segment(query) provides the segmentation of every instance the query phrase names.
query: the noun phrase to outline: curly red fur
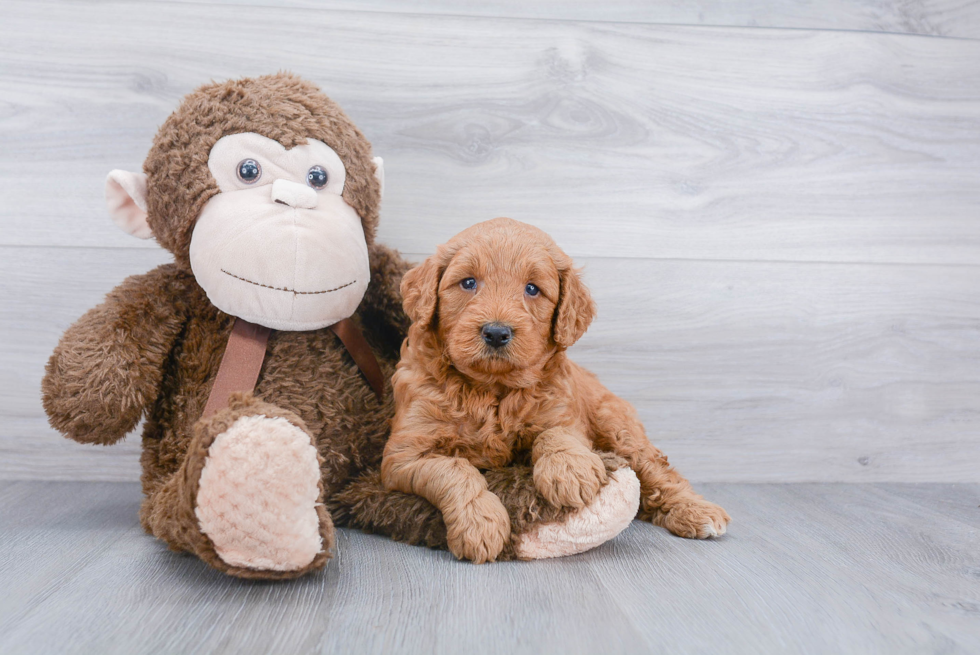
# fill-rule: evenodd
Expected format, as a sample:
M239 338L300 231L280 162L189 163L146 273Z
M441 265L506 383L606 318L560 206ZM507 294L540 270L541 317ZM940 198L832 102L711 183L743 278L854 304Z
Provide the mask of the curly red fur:
M479 562L495 559L508 540L510 525L499 499L490 492L480 470L507 465L522 451L531 451L536 489L555 506L581 507L591 502L606 479L606 470L595 450L610 451L626 459L642 481L641 515L688 538L723 533L729 518L723 509L702 499L647 438L632 406L606 390L592 374L573 363L564 352L586 331L595 314L595 304L570 259L542 230L502 217L471 227L438 248L437 253L404 276L402 286L405 308L413 323L393 380L397 410L382 464L382 479L387 488L422 495L443 512L449 545L455 555ZM505 347L493 349L481 338L481 328L492 322L510 327L513 337ZM459 283L472 277L477 287L469 290ZM538 293L526 293L528 282L536 286Z

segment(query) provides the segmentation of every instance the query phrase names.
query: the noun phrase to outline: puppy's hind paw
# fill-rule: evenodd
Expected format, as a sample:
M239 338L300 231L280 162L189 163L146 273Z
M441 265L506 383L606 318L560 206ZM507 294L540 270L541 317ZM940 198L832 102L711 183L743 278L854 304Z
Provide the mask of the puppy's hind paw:
M660 517L656 522L680 537L696 539L704 539L722 536L726 533L728 524L731 520L730 516L720 506L702 499L690 503L673 507L670 511Z

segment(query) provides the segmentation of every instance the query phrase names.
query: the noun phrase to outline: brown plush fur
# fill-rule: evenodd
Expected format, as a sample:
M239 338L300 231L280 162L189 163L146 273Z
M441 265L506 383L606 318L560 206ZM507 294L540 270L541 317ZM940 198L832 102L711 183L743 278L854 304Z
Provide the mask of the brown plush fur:
M225 572L244 577L288 578L322 566L326 557L316 559L309 569L286 573L237 569L223 565L198 527L192 507L205 452L218 431L211 426L228 424L245 413L234 405L214 416L206 425L199 422L234 320L213 307L189 270L173 263L127 280L67 331L50 359L42 385L44 407L54 427L76 441L109 445L121 439L145 415L141 478L146 499L140 515L145 528L177 550L188 550ZM360 473L378 466L394 408L390 389L381 404L338 338L328 329L302 332L273 331L255 393L269 416L283 416L305 428L313 437L322 461L322 488L327 500ZM376 243L370 247L372 283L353 320L360 326L388 379L392 375L406 321L403 313L390 311L400 299L396 286L407 266L394 252ZM324 527L324 545L332 544L332 529ZM412 520L397 516L394 522Z
M421 495L441 510L446 521L448 546L456 556L480 562L495 559L508 542L513 521L479 470L511 464L517 453L531 451L535 489L555 507L579 508L592 501L607 478L606 466L595 450L610 451L626 459L641 480L641 515L681 536L702 538L723 533L730 519L723 509L701 498L648 440L632 406L605 389L594 376L569 360L564 351L585 332L595 313L594 303L569 258L542 230L508 219L496 219L469 228L439 248L436 254L406 275L401 286L406 309L413 320L393 381L397 410L382 466L382 480L388 489ZM481 339L481 327L492 322L512 327L513 339L502 349L492 349ZM477 280L477 289L467 290L460 284L469 277ZM541 290L536 296L524 292L529 281Z
M370 144L337 104L321 93L315 85L297 76L281 73L276 75L227 81L203 86L187 96L160 128L144 165L149 191L147 201L148 220L157 241L174 254L178 264L188 265L188 248L193 227L204 206L219 190L207 167L208 154L215 143L224 136L246 132L253 132L277 141L288 149L314 139L325 143L336 151L347 169L343 198L361 216L367 244L373 243L379 218L380 186L374 175L375 166L370 157Z
M369 248L371 282L354 318L378 359L386 379L392 375L409 321L402 308L399 284L408 266L396 252L372 241L378 218L379 191L367 141L338 107L312 85L288 74L279 75L208 85L189 95L162 127L147 160L149 222L159 243L173 253L175 262L126 280L65 333L48 362L42 386L43 404L53 427L79 442L108 445L121 439L145 417L141 481L146 498L140 515L144 528L177 550L191 551L213 566L239 577L291 578L324 565L329 553L324 552L304 569L284 573L230 567L221 561L208 537L201 532L194 512L198 481L211 441L238 417L258 413L286 418L309 433L320 455L322 500L340 525L351 523L437 547L446 545L440 516L389 498L375 481L394 406L390 388L380 403L346 350L330 329L272 333L254 396L239 399L207 421L200 420L234 320L214 307L195 280L188 262L189 237L202 206L219 190L207 167L209 150L222 135L254 131L290 147L312 138L324 141L339 154L347 170L344 198L361 215ZM327 551L333 541L333 528L327 513L320 511L321 533ZM515 499L514 513L536 511L528 498Z

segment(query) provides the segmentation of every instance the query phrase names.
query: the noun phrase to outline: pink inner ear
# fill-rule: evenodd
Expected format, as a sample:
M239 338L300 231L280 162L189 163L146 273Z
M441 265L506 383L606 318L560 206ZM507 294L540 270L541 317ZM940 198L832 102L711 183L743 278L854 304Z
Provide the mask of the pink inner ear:
M147 239L153 236L147 221L146 202L147 189L146 184L146 176L141 173L135 173L119 170L112 170L107 177L105 188L105 199L107 207L115 224L128 233L139 238Z

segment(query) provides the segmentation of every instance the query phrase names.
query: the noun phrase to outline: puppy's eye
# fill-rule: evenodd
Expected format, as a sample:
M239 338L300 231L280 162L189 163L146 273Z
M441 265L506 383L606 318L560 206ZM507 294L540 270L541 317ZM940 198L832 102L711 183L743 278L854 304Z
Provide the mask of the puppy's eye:
M470 291L475 290L477 286L477 282L474 278L470 277L465 279L460 282L460 287L465 290Z
M307 177L307 181L310 186L315 189L321 189L326 186L328 179L328 175L325 169L321 166L315 164L308 172Z
M528 283L525 288L525 293L530 296L537 296L539 293L539 288L532 283Z
M257 161L253 159L245 159L238 164L237 171L237 175L240 180L247 184L252 184L258 181L261 176L261 167Z

